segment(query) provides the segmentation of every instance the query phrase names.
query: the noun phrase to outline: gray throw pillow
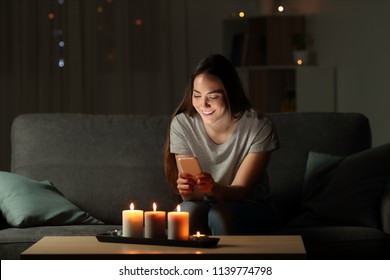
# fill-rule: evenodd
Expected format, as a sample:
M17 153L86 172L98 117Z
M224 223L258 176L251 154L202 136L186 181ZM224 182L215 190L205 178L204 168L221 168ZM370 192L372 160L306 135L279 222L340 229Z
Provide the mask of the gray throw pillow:
M346 157L336 156L314 152L310 152L308 157L304 184L303 189L303 197L302 202L305 212L290 223L290 226L301 226L305 225L309 226L324 225L363 226L379 228L381 227L380 215L381 197L388 184L390 177L390 144L380 146L366 150Z
M0 208L3 216L9 225L13 227L26 227L54 225L100 224L104 224L80 209L68 200L48 181L40 182L32 180L28 178L7 172L0 172Z

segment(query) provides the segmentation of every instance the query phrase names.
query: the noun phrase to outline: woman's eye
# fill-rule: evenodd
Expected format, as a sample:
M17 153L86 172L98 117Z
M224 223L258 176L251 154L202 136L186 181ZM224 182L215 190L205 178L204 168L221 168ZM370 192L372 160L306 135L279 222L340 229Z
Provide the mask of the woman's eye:
M202 96L198 95L193 95L194 98L200 98Z
M219 95L210 95L209 98L211 99L215 99L219 98Z

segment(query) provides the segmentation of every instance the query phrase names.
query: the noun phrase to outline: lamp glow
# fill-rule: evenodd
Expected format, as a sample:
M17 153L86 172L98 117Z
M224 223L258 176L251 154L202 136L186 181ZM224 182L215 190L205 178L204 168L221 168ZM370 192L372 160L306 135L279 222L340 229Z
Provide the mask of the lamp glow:
M58 60L58 67L63 68L65 65L65 60L62 58Z

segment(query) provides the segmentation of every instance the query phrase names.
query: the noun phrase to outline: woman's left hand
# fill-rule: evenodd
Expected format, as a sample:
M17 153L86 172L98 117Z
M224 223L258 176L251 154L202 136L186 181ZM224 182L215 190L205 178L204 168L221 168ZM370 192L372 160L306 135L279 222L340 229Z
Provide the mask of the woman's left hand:
M214 180L212 176L208 173L201 173L195 177L195 181L199 188L199 191L207 195L212 196L213 196L214 182Z

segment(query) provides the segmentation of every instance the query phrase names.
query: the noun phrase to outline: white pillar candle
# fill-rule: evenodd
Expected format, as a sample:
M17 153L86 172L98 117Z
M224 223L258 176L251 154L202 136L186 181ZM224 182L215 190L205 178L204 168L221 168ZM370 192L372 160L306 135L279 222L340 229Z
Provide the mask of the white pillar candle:
M189 239L189 213L187 212L181 212L180 205L178 205L177 208L177 212L169 212L168 215L168 239L172 239L187 240Z
M123 210L122 215L122 233L124 237L131 237L142 238L143 236L143 211L141 210L134 210L134 205L135 204L131 203L130 208L130 210Z
M146 211L145 214L145 238L165 238L166 234L166 212L164 211L156 211L157 207L156 203L153 203L153 211Z

